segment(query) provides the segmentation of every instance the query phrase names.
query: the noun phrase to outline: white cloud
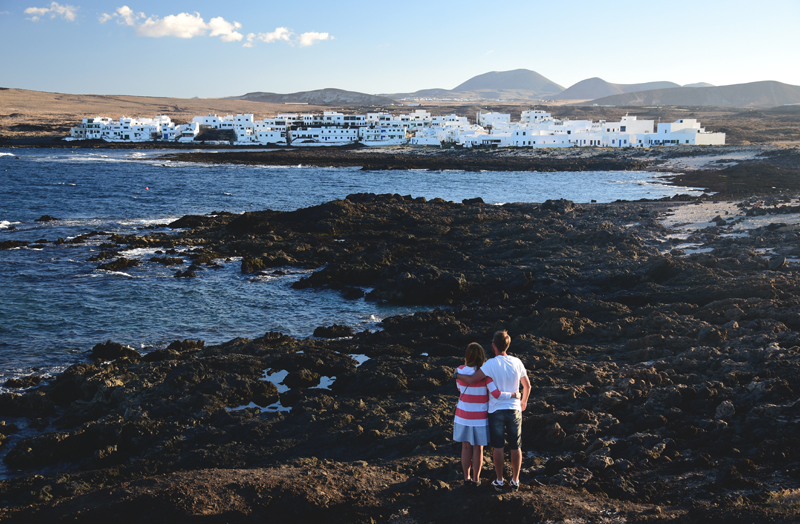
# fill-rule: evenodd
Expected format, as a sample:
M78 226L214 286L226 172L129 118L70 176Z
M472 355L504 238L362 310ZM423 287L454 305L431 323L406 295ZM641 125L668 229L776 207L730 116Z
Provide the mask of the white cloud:
M223 42L241 41L244 36L236 30L242 27L238 22L228 22L222 17L212 18L207 24L199 13L181 13L160 18L156 16L147 17L144 13L137 13L127 6L122 6L112 14L105 13L98 19L102 24L115 18L119 24L134 27L138 36L157 38L168 36L187 39L207 35L213 37L219 36Z
M209 21L208 26L211 31L210 36L212 37L217 36L221 36L221 40L226 42L237 41L241 41L244 35L234 30L242 27L239 22L230 23L226 21L221 17L216 18L213 18Z
M56 2L52 2L49 7L33 7L25 9L24 13L31 15L30 20L34 21L34 22L45 16L49 15L50 18L55 18L56 16L60 16L69 21L74 21L76 16L77 7L66 5L61 5Z
M167 36L171 36L188 39L197 36L202 36L206 34L208 27L198 12L193 15L187 13L181 13L177 15L169 15L161 19L157 17L150 17L136 27L136 35L157 38Z
M265 33L248 33L247 40L243 47L254 47L255 41L262 41L266 43L271 43L279 41L283 41L287 42L291 45L298 44L302 47L312 45L318 41L333 39L334 38L327 33L309 32L297 35L290 29L285 27L278 27L273 32Z
M327 32L323 33L315 32L307 32L300 35L299 42L299 46L309 46L314 44L315 42L320 41L328 40L332 38Z
M116 18L118 24L123 25L134 26L137 20L147 17L144 13L136 13L127 6L119 7L114 14L110 14L104 13L98 20L103 23Z
M248 35L248 41L250 44L254 40L259 40L268 43L279 41L284 41L291 42L294 33L289 29L285 27L277 27L274 32L264 33L258 33L257 35L252 33Z

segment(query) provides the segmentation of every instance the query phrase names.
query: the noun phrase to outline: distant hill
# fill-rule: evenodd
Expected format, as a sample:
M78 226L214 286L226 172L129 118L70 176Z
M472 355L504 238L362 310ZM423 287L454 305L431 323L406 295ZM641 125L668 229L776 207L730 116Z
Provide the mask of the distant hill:
M510 71L486 73L473 77L454 88L453 91L460 92L503 91L503 90L530 91L542 96L563 92L563 87L533 71L525 69L518 69Z
M634 84L618 84L610 83L600 78L595 77L589 79L583 80L571 86L552 98L558 100L589 100L603 97L649 90L681 87L680 85L672 82L665 81Z
M731 107L772 107L800 103L800 86L796 86L773 81L756 82L713 87L681 87L666 89L658 89L603 97L591 101L591 103L601 105L636 106L708 106Z
M426 89L414 92L388 95L394 98L456 98L479 99L515 99L522 100L550 98L564 89L562 86L533 71L526 69L518 69L510 71L486 73L473 77L452 89Z
M259 92L248 93L240 96L230 97L232 99L279 104L292 103L306 103L312 105L335 105L340 106L345 105L368 106L388 106L396 103L391 98L331 88L286 94Z
M686 84L681 87L716 87L714 86L716 85L705 82L697 82L699 83Z

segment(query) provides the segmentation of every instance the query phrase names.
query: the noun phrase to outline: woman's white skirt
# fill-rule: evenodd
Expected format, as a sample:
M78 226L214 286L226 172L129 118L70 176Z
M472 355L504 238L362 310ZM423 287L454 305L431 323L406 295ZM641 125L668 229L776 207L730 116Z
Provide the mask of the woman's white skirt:
M459 442L468 442L473 445L480 445L485 446L489 444L489 430L488 425L484 426L466 426L458 423L454 423L453 434L453 440Z

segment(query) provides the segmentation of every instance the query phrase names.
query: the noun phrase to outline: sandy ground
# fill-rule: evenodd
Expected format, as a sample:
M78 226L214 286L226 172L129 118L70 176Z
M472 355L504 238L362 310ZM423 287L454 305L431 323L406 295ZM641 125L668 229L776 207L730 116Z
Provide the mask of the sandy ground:
M748 160L753 160L761 151L756 148L746 147L732 149L728 152L721 154L714 154L705 156L685 157L669 159L661 166L664 169L674 171L705 169L720 169L735 165L740 162Z
M771 223L781 223L789 225L800 224L800 214L791 214L756 216L746 217L745 210L739 207L740 201L704 201L694 203L678 204L671 208L662 221L664 225L673 229L678 233L690 233L718 225L712 220L718 216L729 222L734 222L724 234L744 234L751 230L769 225ZM795 206L800 204L800 198L793 198L787 205Z
M714 240L734 237L745 237L751 235L755 230L774 224L791 227L796 231L800 224L800 213L778 214L769 214L761 216L746 216L746 209L762 205L763 201L754 198L743 202L729 201L707 201L678 205L671 208L664 214L661 222L674 232L666 236L666 240L661 251L681 255L691 255L697 253L714 253ZM781 257L781 249L777 246L754 248L762 257L768 260ZM800 263L800 258L789 253L785 258L789 267L797 267ZM800 205L800 198L795 197L784 203L790 206ZM721 226L713 220L717 217L724 219L728 223Z

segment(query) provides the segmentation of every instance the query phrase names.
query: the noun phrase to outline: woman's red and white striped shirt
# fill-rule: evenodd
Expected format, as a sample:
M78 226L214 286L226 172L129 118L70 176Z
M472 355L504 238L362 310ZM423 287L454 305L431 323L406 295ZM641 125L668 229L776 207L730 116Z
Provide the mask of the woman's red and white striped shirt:
M469 386L461 380L457 380L457 386L460 393L460 397L456 409L454 422L466 426L488 426L488 410L489 394L498 399L510 399L510 393L504 393L499 391L491 377L487 377ZM458 369L459 374L470 375L475 374L475 369L462 364Z

